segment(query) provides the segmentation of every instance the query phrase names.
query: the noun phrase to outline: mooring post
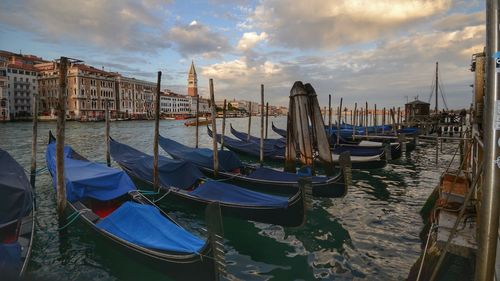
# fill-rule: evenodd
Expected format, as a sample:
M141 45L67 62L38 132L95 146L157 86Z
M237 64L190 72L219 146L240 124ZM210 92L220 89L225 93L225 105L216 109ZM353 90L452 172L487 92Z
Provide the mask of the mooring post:
M328 123L328 127L331 134L332 126L332 115L331 98L331 94L329 94L329 100L328 104L329 108L328 114L329 116Z
M438 135L436 138L436 146L435 159L436 165L438 164L439 150L439 144L440 138Z
M338 135L336 139L337 139L337 144L339 144L340 140L340 133L341 125L340 127L341 119L343 98L340 99L340 104L338 109L338 113L337 128L337 135Z
M261 106L260 110L261 112L260 135L260 165L263 166L264 158L264 86L265 85L261 84Z
M252 110L252 103L253 102L249 101L249 109L248 124L247 137L247 141L250 141L251 126Z
M372 116L373 120L373 124L375 128L375 135L379 134L378 133L377 128L378 121L377 123L377 106L378 105L374 104L374 111Z
M68 58L64 57L61 57L59 63L59 85L57 119L57 131L56 154L56 175L57 197L57 209L60 219L62 219L66 205L66 193L64 171L64 149L65 127L66 108L67 86L67 82Z
M298 184L300 189L303 194L303 204L304 208L302 225L306 222L307 218L307 211L313 209L312 202L313 202L312 183L312 170L311 168L307 166L302 166L297 173L299 177L298 180Z
M366 114L365 130L365 135L368 136L368 125L369 127L368 120L369 112L368 108L368 104L366 101L365 116Z
M268 137L268 119L269 113L268 115L269 111L269 104L270 103L266 102L265 124L265 139L269 138Z
M357 121L358 115L357 103L356 101L354 108L354 121L353 123L352 136L353 134L352 138L354 141L354 137L356 130L356 129L358 125L358 119Z
M199 146L199 95L196 95L196 103L195 122L196 126L195 135L195 143L196 141L195 147L198 148Z
M385 132L385 128L384 127L386 124L386 109L384 106L383 110L383 114L382 127L382 134L386 133Z
M397 129L401 129L401 112L400 107L398 107L397 112Z
M158 148L159 128L160 105L160 96L161 78L162 72L158 70L157 79L157 88L155 104L155 120L154 143L154 149L153 172L153 183L154 191L157 192L159 191L159 174L158 170L159 154Z
M109 113L109 100L106 100L105 103L105 134L106 154L106 162L108 167L112 166L111 165L110 152L110 147L109 138L110 134Z
M212 136L213 144L213 159L214 177L218 177L218 155L217 140L216 119L216 107L215 103L214 92L213 80L211 77L209 80L209 87L212 111L212 126L213 138ZM251 102L250 104L250 109L251 107Z
M495 277L495 266L497 250L498 236L498 220L500 209L500 191L499 187L500 171L499 164L500 150L498 143L500 136L500 131L498 130L499 106L499 86L500 88L499 69L496 62L497 53L500 49L500 42L498 26L500 21L498 12L500 8L498 1L486 0L486 86L484 108L484 161L484 168L483 183L481 199L481 207L479 211L478 217L481 218L479 225L477 238L478 244L476 259L476 271L474 280L493 280Z
M226 120L226 107L227 101L228 100L224 99L223 108L223 117L222 122L221 139L221 150L224 150L224 138L225 134Z
M31 157L30 182L32 187L33 191L35 190L36 172L36 163L37 141L37 136L38 114L38 94L34 93L33 96L34 101L33 102L33 110L32 131L32 136Z

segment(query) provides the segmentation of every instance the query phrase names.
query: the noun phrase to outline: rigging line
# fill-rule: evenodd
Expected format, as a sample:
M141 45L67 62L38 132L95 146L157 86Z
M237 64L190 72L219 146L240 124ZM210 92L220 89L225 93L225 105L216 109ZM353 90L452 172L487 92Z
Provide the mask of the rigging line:
M445 106L446 110L448 110L447 102L446 101L446 95L444 89L444 82L438 84L442 99ZM441 74L441 70L438 70L439 77L441 77L440 81L444 81L443 76Z

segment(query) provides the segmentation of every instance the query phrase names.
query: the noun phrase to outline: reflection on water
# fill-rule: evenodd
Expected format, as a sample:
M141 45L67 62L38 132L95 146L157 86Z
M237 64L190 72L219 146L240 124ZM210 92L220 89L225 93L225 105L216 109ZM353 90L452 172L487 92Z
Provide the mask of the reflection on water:
M233 279L250 280L311 280L320 279L350 280L354 279L377 280L403 280L420 252L420 241L418 235L423 225L418 212L438 180L439 173L450 157L443 157L436 169L433 146L417 148L415 152L389 164L383 169L371 171L355 171L353 175L353 185L345 198L337 199L318 198L314 200L314 209L308 212L308 222L300 228L289 228L228 218L224 218L228 270ZM46 172L37 178L37 196L38 208L37 231L29 273L38 278L76 280L166 280L165 276L122 255L78 222L62 232L57 232L58 222L55 211L55 200L50 177ZM89 123L67 122L66 141L83 155L95 161L104 161L104 123ZM8 151L28 170L30 160L31 123L0 123L0 147ZM118 140L152 154L153 132L153 122L149 121L111 122L111 135ZM170 200L165 200L160 204L178 220L189 224L191 228L197 230L204 225L203 214L200 210L193 210ZM195 145L195 128L184 126L182 121L165 120L160 123L160 133L188 145ZM44 153L49 130L55 130L55 123L39 123L38 168L45 167ZM206 128L200 126L200 147L211 147L211 140L206 133ZM229 119L235 129L246 130L247 119ZM287 120L281 118L269 118L279 127L284 128ZM252 133L258 136L260 122L253 122ZM270 130L269 137L278 137Z

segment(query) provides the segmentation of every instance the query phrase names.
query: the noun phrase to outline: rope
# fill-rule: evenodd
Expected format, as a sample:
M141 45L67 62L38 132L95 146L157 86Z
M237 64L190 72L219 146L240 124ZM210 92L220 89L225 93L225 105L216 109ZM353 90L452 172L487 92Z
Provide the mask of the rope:
M159 198L155 200L153 200L154 203L158 202L168 195L171 191L171 189L168 189L165 193L164 195L163 195Z
M85 212L90 211L90 209L81 209L83 210L76 211L69 216L68 215L67 220L71 220L63 226L58 228L57 230L60 231L66 228L72 224L74 222L75 222L78 217Z
M424 252L420 266L417 277L416 281L419 281L420 279L421 274L423 267L427 252L428 246L432 232L436 227L433 222L430 227L426 243L424 250Z

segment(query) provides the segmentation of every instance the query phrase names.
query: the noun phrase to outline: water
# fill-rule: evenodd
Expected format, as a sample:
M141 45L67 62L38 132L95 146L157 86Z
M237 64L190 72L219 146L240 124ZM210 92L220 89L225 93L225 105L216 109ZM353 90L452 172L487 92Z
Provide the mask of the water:
M421 245L419 234L423 226L419 210L438 181L439 175L450 156L443 156L436 168L434 148L421 146L409 156L404 156L380 170L353 172L353 184L346 197L339 199L318 198L314 200L314 209L308 213L307 223L302 228L289 228L228 218L224 219L226 258L231 279L252 280L404 280L420 253ZM56 231L59 226L55 210L56 204L50 176L46 172L36 178L38 208L36 236L28 274L36 279L95 280L169 280L165 276L116 252L80 223L76 223L61 232ZM66 130L66 142L87 158L97 161L105 161L104 123L90 123L68 122ZM0 147L8 151L25 168L30 169L31 123L12 122L0 124ZM111 122L111 135L118 140L152 154L152 147L154 122L150 121ZM182 121L160 121L160 134L190 145L195 145L195 128L184 126ZM163 205L179 220L186 222L196 229L204 225L202 214L175 204L167 203ZM37 157L38 169L45 166L45 145L48 140L48 130L55 130L55 122L41 122L39 126L39 133ZM207 136L205 127L200 127L200 146L211 147L211 139ZM248 119L229 119L236 130L245 130ZM273 121L278 127L285 128L286 118L272 118L268 121ZM252 133L258 136L260 120L254 117ZM269 123L269 137L278 137L272 131ZM445 146L445 152L451 152L452 147Z

